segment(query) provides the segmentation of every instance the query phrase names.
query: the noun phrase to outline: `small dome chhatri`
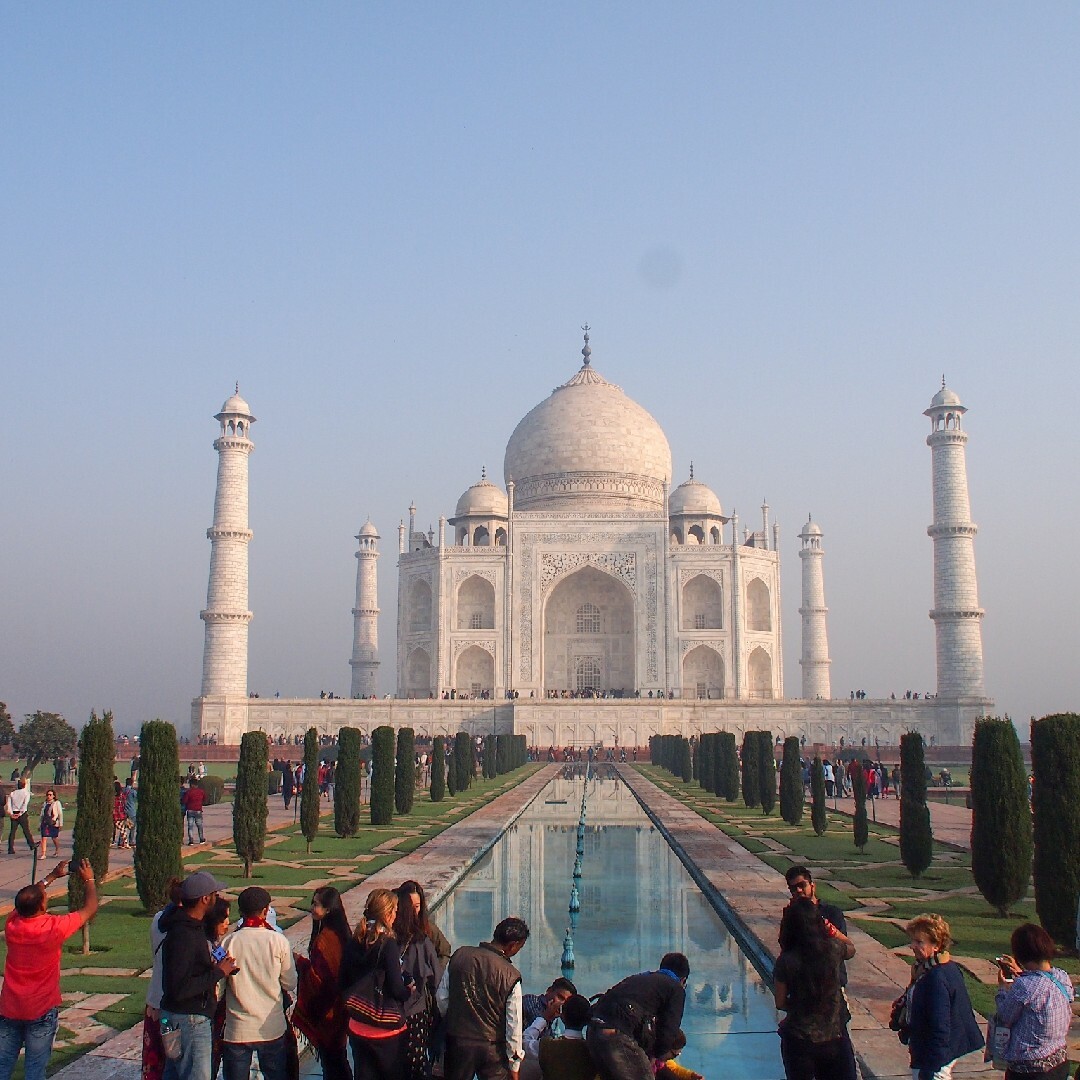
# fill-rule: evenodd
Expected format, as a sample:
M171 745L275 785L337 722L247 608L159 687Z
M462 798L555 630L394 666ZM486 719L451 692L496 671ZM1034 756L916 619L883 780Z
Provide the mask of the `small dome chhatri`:
M473 516L504 518L508 516L508 498L505 492L488 480L486 474L486 467L484 467L479 481L466 490L458 500L453 523L459 518Z
M722 506L716 494L707 486L694 478L693 464L691 465L690 477L670 493L668 505L669 515L715 516L722 517Z
M671 475L671 455L667 440L657 420L613 383L608 382L592 365L588 331L585 327L582 368L519 421L507 445L504 461L504 478L515 482L515 509L532 510L558 506L566 509L599 508L662 511L664 487Z
M224 416L242 416L250 421L255 419L251 412L249 404L239 395L239 388L237 382L234 394L225 401L219 413L214 417L219 420Z
M369 517L360 530L357 538L379 538L379 533Z
M943 374L941 390L933 397L931 404L931 408L940 407L962 407L960 397L953 391L947 387L944 375Z

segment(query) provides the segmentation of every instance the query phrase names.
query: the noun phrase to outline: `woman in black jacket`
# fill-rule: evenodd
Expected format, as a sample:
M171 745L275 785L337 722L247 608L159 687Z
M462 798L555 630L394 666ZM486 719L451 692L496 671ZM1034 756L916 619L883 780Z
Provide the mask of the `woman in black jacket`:
M395 893L387 889L375 889L368 897L363 916L346 948L341 970L341 988L346 997L359 979L377 969L382 970L384 995L404 1005L415 991L415 984L402 973L401 952L393 934L398 901ZM406 1026L404 1019L398 1028L389 1030L372 1026L360 1020L349 1017L349 1041L353 1057L353 1074L359 1080L399 1080L403 1076Z
M793 901L785 911L780 932L781 953L774 966L774 993L776 1008L787 1012L779 1028L783 1063L788 1080L856 1080L856 1070L853 1050L847 1030L849 1014L841 987L841 965L856 953L849 939L824 920L818 904L807 897Z

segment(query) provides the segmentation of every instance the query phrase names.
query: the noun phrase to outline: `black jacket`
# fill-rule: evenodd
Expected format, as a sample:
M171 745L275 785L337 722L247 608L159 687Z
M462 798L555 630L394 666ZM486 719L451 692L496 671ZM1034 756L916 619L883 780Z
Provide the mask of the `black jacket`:
M162 947L163 992L161 1006L164 1012L184 1014L199 1014L212 1018L216 1008L215 984L223 977L213 964L203 922L190 917L182 907L164 911L158 925L166 934Z
M601 996L593 1008L592 1023L600 1027L612 1027L631 1037L651 1056L660 1057L673 1049L676 1037L681 1025L685 1001L685 991L681 982L666 973L655 971L629 976Z
M351 987L363 976L380 966L384 973L384 993L402 1004L410 999L410 991L405 985L402 973L401 952L395 939L389 935L382 935L373 945L361 945L353 937L347 942L340 971L340 985L343 994L347 996Z

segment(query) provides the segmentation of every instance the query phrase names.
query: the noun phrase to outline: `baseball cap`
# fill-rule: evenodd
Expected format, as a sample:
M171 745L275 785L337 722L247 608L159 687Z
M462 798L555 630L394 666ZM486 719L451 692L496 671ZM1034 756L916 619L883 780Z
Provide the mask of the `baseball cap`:
M196 900L213 893L223 891L229 888L226 884L219 882L209 873L205 871L199 871L189 875L183 882L180 889L180 896L182 901Z

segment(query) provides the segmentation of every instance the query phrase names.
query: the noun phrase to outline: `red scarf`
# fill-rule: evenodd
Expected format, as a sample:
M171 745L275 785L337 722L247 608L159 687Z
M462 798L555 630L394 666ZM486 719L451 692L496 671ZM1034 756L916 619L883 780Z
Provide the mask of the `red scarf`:
M241 928L253 927L273 930L273 927L263 918L259 916L245 916L242 921Z

